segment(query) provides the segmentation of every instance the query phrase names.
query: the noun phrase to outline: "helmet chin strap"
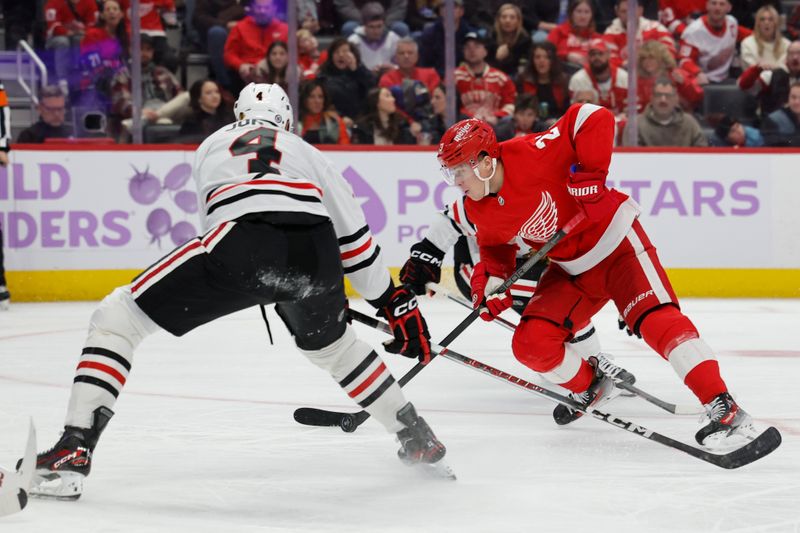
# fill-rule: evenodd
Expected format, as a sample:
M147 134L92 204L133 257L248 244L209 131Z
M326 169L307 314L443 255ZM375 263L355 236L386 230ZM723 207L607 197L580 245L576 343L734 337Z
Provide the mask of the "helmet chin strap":
M492 170L491 174L487 177L482 177L478 171L477 167L473 167L473 171L477 178L484 183L484 196L488 196L490 193L490 181L494 176L496 172L497 159L492 157Z

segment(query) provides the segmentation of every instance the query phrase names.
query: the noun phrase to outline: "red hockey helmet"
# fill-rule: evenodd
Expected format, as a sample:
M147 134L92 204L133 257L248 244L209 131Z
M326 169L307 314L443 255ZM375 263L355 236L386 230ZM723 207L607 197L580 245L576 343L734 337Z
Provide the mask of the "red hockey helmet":
M470 167L476 167L479 154L486 152L491 158L496 159L499 155L499 147L494 130L490 125L480 119L470 118L456 123L445 132L439 144L438 157L446 182L453 184L454 176L449 169L453 169L466 162Z

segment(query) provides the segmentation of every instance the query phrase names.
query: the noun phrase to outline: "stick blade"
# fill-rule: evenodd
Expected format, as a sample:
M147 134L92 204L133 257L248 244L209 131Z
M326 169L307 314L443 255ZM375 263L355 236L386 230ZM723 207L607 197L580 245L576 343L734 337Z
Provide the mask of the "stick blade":
M338 427L344 414L325 410L307 407L302 407L295 410L293 416L295 421L303 425L325 427Z
M715 462L718 466L727 469L735 469L749 464L769 454L780 446L782 439L780 432L774 427L770 427L746 445L725 455L720 455Z
M19 472L11 472L0 467L0 516L6 516L19 512L25 508L28 502L28 491L31 485L35 468L36 456L36 436L34 424L31 419L29 426L28 438L24 457Z

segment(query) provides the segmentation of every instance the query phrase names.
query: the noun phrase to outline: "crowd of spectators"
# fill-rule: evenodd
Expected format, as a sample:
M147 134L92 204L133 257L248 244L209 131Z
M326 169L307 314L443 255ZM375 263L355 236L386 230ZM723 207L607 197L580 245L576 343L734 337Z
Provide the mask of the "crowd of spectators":
M454 0L456 67L454 73L458 118L477 117L493 125L501 140L547 129L573 102L592 102L613 110L618 122L618 143L645 146L798 146L800 137L800 3L783 5L781 0L640 0L636 12L635 58L628 57L628 0ZM447 126L445 116L444 1L435 0L296 0L298 65L289 65L285 0L140 0L142 119L146 127L172 124L175 142L196 142L233 118L231 106L239 90L249 82L276 83L286 88L288 70L296 68L300 81L298 133L314 144L435 144ZM64 110L73 108L94 109L104 114L105 134L123 143L131 139L132 101L130 0L45 0L43 17L46 27L31 39L41 43L54 82L40 91L39 121L20 135L19 141L32 142L75 134ZM704 100L721 87L757 102L755 113L706 113ZM188 91L179 82L180 59L190 53L208 54L208 78L193 83ZM635 141L627 135L628 72L633 60L637 68ZM181 50L171 48L166 30L181 27ZM7 9L6 24L14 24L15 13Z

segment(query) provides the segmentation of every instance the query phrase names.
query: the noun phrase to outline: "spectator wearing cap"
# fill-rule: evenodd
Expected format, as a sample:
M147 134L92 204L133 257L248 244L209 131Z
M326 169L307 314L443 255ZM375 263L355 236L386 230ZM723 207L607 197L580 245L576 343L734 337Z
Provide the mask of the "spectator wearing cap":
M465 115L483 120L494 126L500 118L513 114L514 108L514 102L517 92L513 82L505 73L492 67L486 62L487 48L483 39L477 33L468 33L465 37L463 48L464 61L454 72L456 90L460 96L460 110Z
M73 136L73 130L71 126L65 123L66 97L58 86L46 86L41 88L38 94L38 101L37 108L39 115L38 121L22 131L17 138L17 143L42 143L49 138L68 138Z
M800 146L800 82L793 82L790 87L787 104L769 114L764 120L762 127L762 131L766 144L770 146L796 147Z
M529 57L531 46L531 38L523 26L522 12L520 7L512 3L505 3L499 8L495 17L494 27L489 40L489 63L494 67L502 71L515 80L519 72L522 62Z
M545 131L548 126L545 122L539 121L537 113L539 105L537 98L533 94L522 93L517 96L513 115L500 120L495 128L497 139L501 142L512 138L524 136L537 132Z
M615 11L617 16L606 29L603 37L608 43L612 62L626 68L628 59L627 53L627 30L628 0L616 0ZM641 3L637 3L637 14L638 22L637 26L636 43L637 48L647 41L657 41L663 43L673 56L677 55L673 37L669 30L657 21L648 19L643 16L644 9Z
M681 41L679 50L680 66L691 74L696 75L697 81L702 85L710 82L717 83L727 79L736 53L736 45L751 34L751 30L740 26L735 18L729 14L731 7L729 0L706 0L706 14L688 25L681 36Z
M377 76L393 67L392 62L400 36L386 27L384 7L378 2L369 2L362 7L362 18L364 25L360 26L348 37L348 41L355 45L358 50L364 65Z
M703 147L708 146L708 142L697 120L690 114L684 112L679 106L677 89L669 78L659 78L655 83L652 100L643 111L637 115L637 146L660 146ZM623 141L628 142L627 125L623 137Z
M760 65L754 65L744 71L737 81L739 87L743 90L757 96L760 105L761 115L765 116L787 104L790 86L795 82L800 80L800 40L796 40L789 45L787 51L785 68L775 68L771 69L765 68Z
M424 67L430 67L435 69L440 77L444 77L445 57L445 37L443 16L444 12L444 1L439 5L439 16L434 23L424 29L419 41L420 47L420 65ZM454 0L454 14L455 36L456 66L463 60L463 44L468 33L478 33L478 29L470 25L464 18L464 11L463 0Z
M375 0L333 0L333 4L339 18L343 22L341 26L341 36L348 37L360 26L366 24L363 15L362 9L367 3L371 3ZM407 9L407 3L415 0L381 0L380 2L385 11L385 15L384 19L387 26L398 35L402 37L408 36L410 32L409 28L404 19Z
M715 146L732 147L762 147L765 143L764 139L760 131L753 127L745 125L737 119L726 115L721 118L709 140L711 144Z
M275 17L276 11L275 0L252 0L248 10L248 15L235 25L228 36L224 49L224 61L226 66L236 72L235 76L230 76L232 92L237 93L245 85L253 80L256 70L256 65L265 57L270 46L275 41L288 42L288 25Z
M589 64L570 78L569 85L570 99L576 92L593 88L599 96L599 105L608 108L616 115L624 113L627 97L627 90L628 78L627 71L610 63L610 54L607 43L602 39L593 39L589 48Z
M226 68L223 56L225 44L229 33L246 14L243 5L237 0L197 0L192 19L193 24L208 52L211 71L218 83L224 87L229 88L231 84L229 74Z
M418 81L424 84L427 88L429 93L433 93L434 88L438 86L442 81L436 71L432 68L418 67L419 51L417 43L413 38L406 37L400 39L397 44L394 58L396 67L384 73L379 80L379 86L389 88L402 85L405 80L414 81Z

